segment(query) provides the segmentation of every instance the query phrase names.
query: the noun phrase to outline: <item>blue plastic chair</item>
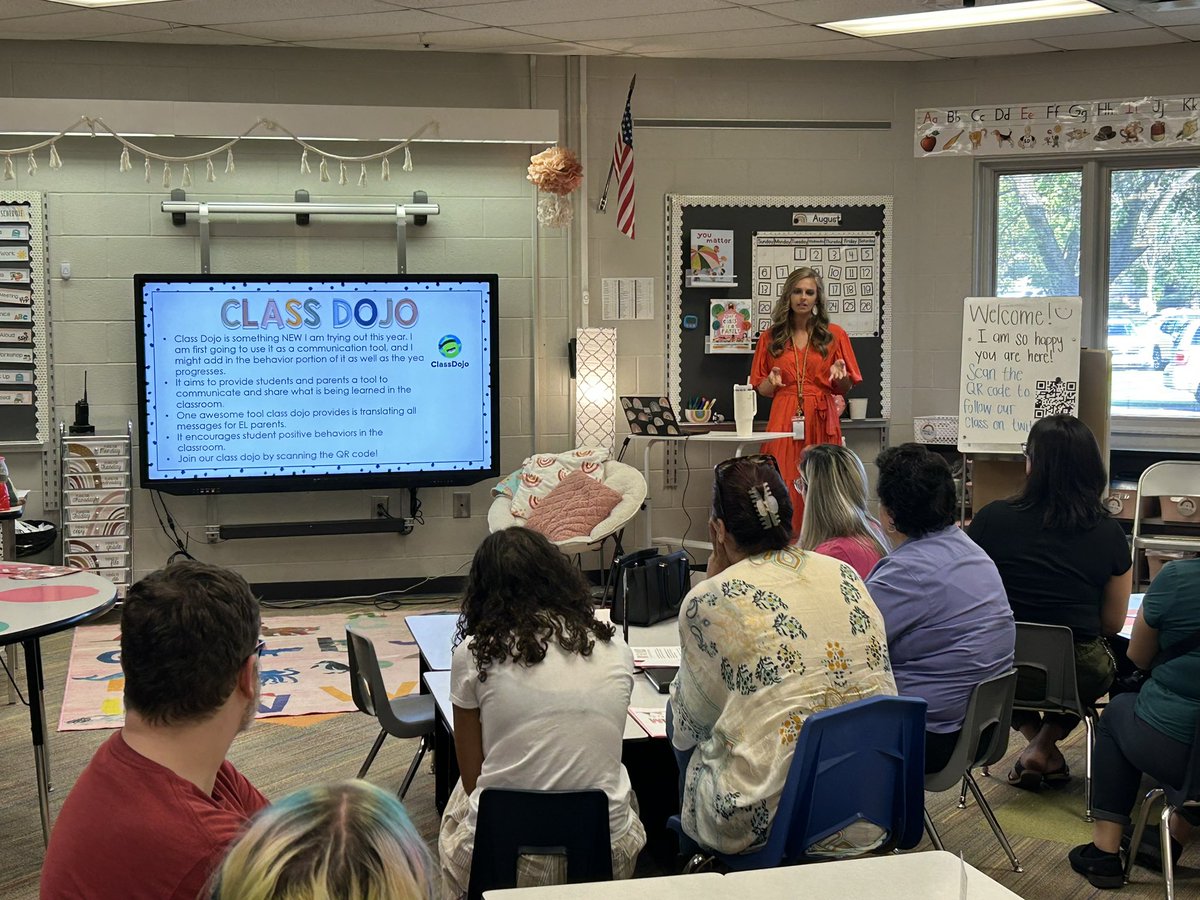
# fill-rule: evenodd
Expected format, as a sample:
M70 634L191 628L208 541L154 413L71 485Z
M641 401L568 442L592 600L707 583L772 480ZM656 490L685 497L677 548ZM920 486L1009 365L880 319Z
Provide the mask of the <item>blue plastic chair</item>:
M861 819L872 822L888 834L883 844L869 852L882 853L915 847L923 836L924 788L925 700L905 697L873 697L810 715L804 722L766 844L750 853L728 855L709 851L708 857L717 859L730 871L753 870L827 859L807 851L815 843ZM708 860L700 853L690 860L684 872L693 871ZM672 816L668 826L682 834L681 818Z

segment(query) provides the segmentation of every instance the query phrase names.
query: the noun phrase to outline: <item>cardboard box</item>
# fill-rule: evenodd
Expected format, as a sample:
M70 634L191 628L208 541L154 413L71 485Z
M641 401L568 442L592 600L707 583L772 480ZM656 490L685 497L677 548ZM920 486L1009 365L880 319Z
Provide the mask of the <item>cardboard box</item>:
M1172 561L1182 559L1195 558L1198 553L1183 551L1165 551L1147 550L1146 555L1148 571L1148 580L1152 581L1166 564Z
M1164 522L1194 523L1200 524L1200 496L1195 495L1167 496L1160 496L1161 515Z
M1127 482L1115 481L1110 484L1109 493L1104 502L1113 517L1122 521L1132 521L1134 517L1134 507L1137 495L1137 482ZM1141 506L1141 514L1143 519L1158 515L1158 498L1153 496L1143 496Z

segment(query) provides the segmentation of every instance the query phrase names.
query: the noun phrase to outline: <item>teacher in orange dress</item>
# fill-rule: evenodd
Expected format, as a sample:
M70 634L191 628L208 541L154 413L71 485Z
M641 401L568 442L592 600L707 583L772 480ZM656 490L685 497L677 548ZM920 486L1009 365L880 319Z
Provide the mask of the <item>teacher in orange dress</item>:
M751 383L761 396L772 399L768 431L793 431L793 418L803 414L803 440L788 438L763 443L762 451L776 457L793 504L792 534L798 535L803 517L804 501L794 482L798 479L800 454L807 444L832 443L841 445L840 405L835 405L835 395L844 395L862 379L847 333L829 320L822 278L813 268L800 267L790 274L772 313L772 326L761 333L752 364Z

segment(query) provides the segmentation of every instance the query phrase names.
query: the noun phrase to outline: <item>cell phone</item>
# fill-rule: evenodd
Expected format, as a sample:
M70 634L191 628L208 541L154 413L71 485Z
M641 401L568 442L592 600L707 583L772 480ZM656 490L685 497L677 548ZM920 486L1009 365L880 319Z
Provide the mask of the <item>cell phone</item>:
M650 682L658 692L665 694L669 692L670 686L678 671L678 667L670 666L664 667L649 667L642 670Z

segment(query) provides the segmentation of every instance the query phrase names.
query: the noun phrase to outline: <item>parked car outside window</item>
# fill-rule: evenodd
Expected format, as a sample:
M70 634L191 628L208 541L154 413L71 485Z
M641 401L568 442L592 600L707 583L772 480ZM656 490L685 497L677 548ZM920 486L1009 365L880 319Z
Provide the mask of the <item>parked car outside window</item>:
M1163 371L1164 384L1168 389L1183 390L1192 394L1200 405L1200 320L1194 320L1183 328L1178 341Z

